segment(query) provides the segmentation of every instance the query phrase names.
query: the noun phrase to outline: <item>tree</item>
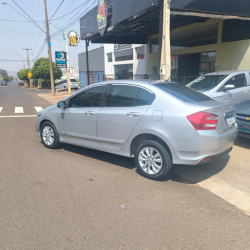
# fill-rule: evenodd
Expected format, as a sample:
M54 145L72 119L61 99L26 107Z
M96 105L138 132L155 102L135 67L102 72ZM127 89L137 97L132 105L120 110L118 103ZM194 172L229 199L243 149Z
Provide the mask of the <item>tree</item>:
M17 71L17 75L19 79L24 81L28 84L29 81L27 80L29 80L28 75L29 69L21 69L18 73Z
M42 79L50 83L50 72L49 59L47 58L41 57L43 58L39 58L34 64L32 70L33 79ZM53 72L54 78L55 80L61 78L63 74L61 69L56 67L56 65L53 61L52 63L53 67Z
M9 76L4 76L3 79L4 81L8 82L10 80Z

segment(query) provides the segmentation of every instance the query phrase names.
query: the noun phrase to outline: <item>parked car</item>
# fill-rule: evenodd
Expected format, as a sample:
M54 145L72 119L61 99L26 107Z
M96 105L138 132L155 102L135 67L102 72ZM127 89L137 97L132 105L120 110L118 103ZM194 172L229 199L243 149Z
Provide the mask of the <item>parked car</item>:
M167 175L171 169L172 164L187 164L194 165L209 162L230 151L237 136L238 127L235 121L235 105L219 102L190 88L176 83L160 81L142 80L119 80L99 83L88 86L66 98L62 101L39 112L35 124L37 133L45 147L52 149L57 147L62 143L72 144L95 149L129 157L134 157L135 163L139 171L145 176L152 179L158 179Z
M250 71L226 71L224 72L217 72L204 75L191 82L187 86L196 90L204 94L216 99L221 100L232 101L230 102L238 103L246 99L250 98Z
M249 99L242 102L237 106L236 111L236 119L238 126L238 131L239 131L238 135L244 137L250 138L250 99Z
M3 86L7 86L7 82L5 81L1 81L1 85Z
M61 81L55 85L55 90L58 91L63 91L61 90L67 91L68 89L68 85L67 80L63 80ZM76 89L77 91L78 87L78 83L76 79L70 79L71 87L71 89Z
M18 82L19 87L20 86L24 86L23 82Z

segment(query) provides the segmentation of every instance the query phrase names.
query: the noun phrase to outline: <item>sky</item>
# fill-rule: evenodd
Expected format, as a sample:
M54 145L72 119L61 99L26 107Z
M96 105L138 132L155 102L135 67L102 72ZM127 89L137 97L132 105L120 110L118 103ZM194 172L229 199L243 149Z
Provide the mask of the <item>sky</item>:
M46 31L45 24L45 13L44 0L4 0L8 5L0 4L0 69L5 69L8 73L16 72L23 68L23 64L22 57L27 60L27 51L22 49L25 48L33 49L30 52L31 68L33 64L32 60L37 59L40 57L48 57L47 43L45 44L46 35L36 26L24 18L25 14L15 3L15 2L40 26L42 30ZM81 17L95 6L96 6L99 0L47 0L47 7L51 40L52 58L54 62L55 56L55 51L66 51L66 43L63 37L66 27L68 32L72 30L76 32L80 35L80 17ZM71 67L75 67L78 72L78 54L85 52L85 42L81 39L77 47L73 47L69 46L69 62ZM100 47L100 44L90 44L89 50ZM28 68L28 64L25 60L25 67ZM9 60L22 60L20 61L4 61ZM16 51L19 55L12 51L12 50Z

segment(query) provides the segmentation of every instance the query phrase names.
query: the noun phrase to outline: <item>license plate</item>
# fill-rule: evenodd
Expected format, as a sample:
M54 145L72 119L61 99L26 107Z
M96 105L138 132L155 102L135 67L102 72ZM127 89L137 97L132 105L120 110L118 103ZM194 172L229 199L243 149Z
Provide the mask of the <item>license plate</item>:
M233 115L226 117L227 125L230 126L234 124L235 123L235 119Z

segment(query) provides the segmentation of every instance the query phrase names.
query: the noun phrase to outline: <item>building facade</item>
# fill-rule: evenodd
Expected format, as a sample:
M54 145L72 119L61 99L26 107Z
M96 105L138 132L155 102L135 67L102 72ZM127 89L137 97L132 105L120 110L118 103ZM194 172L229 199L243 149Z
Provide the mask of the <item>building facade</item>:
M104 44L105 58L105 75L107 80L120 79L131 79L144 76L146 73L146 46L142 44L135 44L137 45L129 44Z
M80 80L80 86L84 87L84 86L91 84L98 82L104 81L105 66L104 65L104 47L100 47L100 48L95 49L88 52L89 64L89 80L90 80L89 84L88 84L87 77L86 53L86 52L79 54L78 55L79 74Z

